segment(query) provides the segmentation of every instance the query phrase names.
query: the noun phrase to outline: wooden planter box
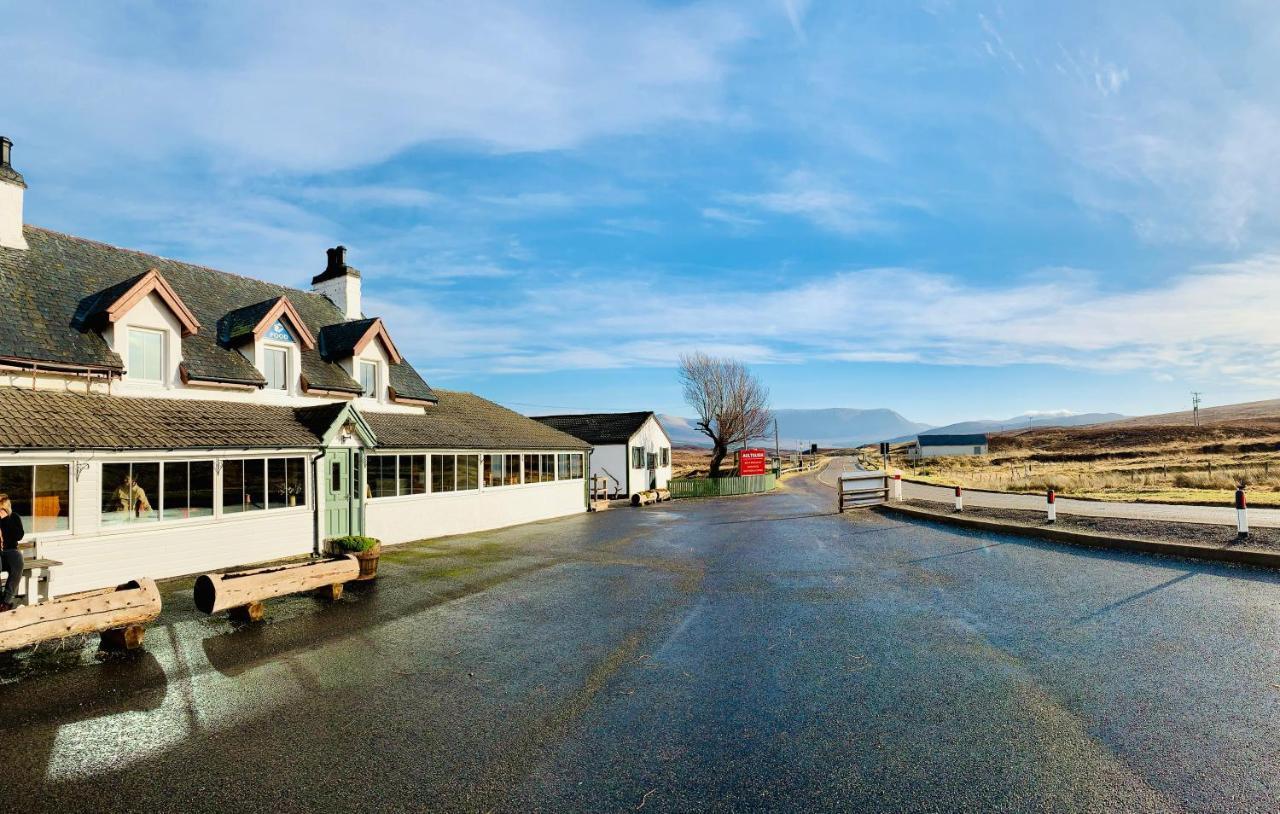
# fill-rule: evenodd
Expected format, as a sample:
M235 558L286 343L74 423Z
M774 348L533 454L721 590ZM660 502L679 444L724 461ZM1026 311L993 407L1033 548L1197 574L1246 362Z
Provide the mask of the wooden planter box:
M369 581L375 579L377 575L378 564L380 557L381 544L379 543L367 551L353 554L359 562L360 566L358 581Z
M342 585L359 577L361 568L356 558L350 554L324 559L223 574L205 574L197 578L194 588L194 599L197 609L209 615L223 611L234 611L233 615L255 621L263 617L263 600L318 589L331 599L340 598Z
M39 605L18 607L11 611L0 614L0 651L7 651L42 642L78 635L100 633L104 648L136 648L142 644L144 626L158 617L161 609L161 596L153 579L140 579L117 587L64 596Z

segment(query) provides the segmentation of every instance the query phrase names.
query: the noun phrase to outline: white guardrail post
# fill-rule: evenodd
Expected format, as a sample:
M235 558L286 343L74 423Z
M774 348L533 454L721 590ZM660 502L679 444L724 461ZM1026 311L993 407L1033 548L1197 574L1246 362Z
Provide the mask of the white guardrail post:
M1243 488L1237 488L1235 495L1235 503L1237 514L1238 537L1243 538L1248 536L1249 532L1247 516L1247 505L1245 492Z
M1054 489L1047 489L1047 522L1052 523L1056 522L1056 506L1055 502L1056 494Z
M892 499L896 502L901 502L903 499L902 484L902 477L901 472L895 472L892 485Z
M963 500L962 489L960 485L955 485L955 512L963 512Z

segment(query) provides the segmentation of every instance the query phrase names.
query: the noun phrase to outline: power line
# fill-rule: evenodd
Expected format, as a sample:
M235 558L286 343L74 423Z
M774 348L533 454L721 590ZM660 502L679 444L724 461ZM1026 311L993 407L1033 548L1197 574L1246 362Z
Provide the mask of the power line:
M1193 423L1195 427L1199 427L1199 412L1201 400L1201 391L1192 391L1192 401Z

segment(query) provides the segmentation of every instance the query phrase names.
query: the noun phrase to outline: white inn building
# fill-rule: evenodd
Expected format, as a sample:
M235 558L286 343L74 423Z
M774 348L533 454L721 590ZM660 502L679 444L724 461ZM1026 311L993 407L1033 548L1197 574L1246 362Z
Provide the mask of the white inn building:
M11 165L9 139L0 139L0 490L10 495L41 555L65 563L55 572L54 593L68 593L142 577L163 578L312 553L329 537L361 532L394 543L505 526L585 511L589 444L471 394L433 390L401 354L384 322L361 311L361 273L346 264L345 248L332 249L308 292L61 234L22 223L24 179Z

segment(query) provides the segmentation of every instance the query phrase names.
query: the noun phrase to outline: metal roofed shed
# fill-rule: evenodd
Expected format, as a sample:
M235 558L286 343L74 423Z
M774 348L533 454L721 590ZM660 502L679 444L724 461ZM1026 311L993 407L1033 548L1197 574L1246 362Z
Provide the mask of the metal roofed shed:
M986 433L973 433L969 434L920 434L907 451L908 458L920 458L950 456L975 456L986 455L989 450L989 439Z

